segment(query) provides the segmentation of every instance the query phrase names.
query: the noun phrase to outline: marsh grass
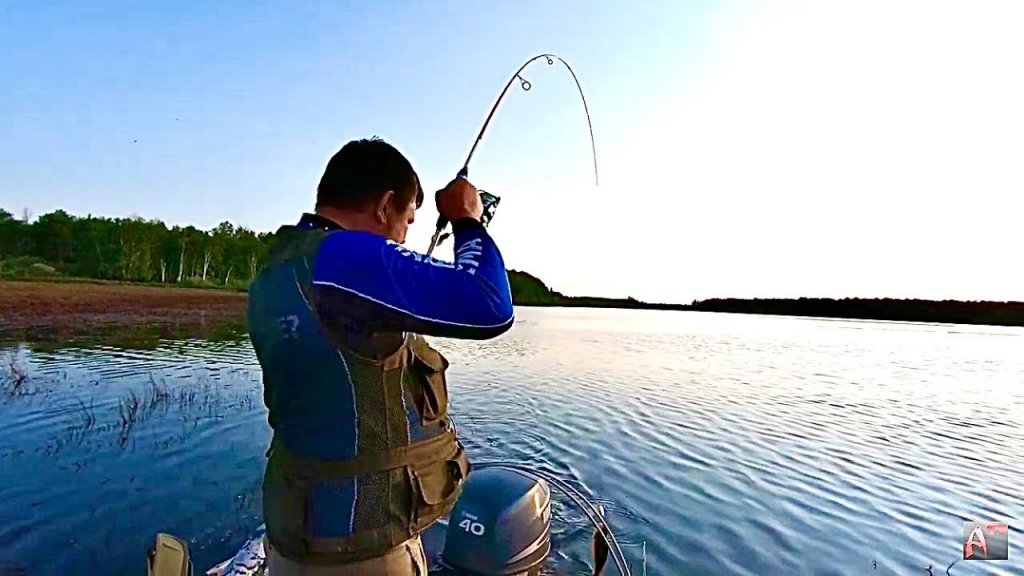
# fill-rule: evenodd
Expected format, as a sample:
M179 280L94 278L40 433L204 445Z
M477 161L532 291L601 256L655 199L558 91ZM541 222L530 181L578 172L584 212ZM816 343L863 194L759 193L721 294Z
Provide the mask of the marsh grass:
M22 386L30 379L27 370L19 366L16 356L13 352L8 352L3 362L4 369L2 375L2 382L0 382L0 387L10 395L15 395L23 393Z
M30 396L41 396L38 400L59 413L66 412L64 423L57 426L57 434L39 443L36 448L20 447L0 451L0 460L19 458L32 453L53 460L71 458L71 462L60 467L77 472L90 462L89 454L106 449L134 450L137 432L151 420L161 420L161 424L153 424L169 433L154 438L148 449L159 450L185 444L203 421L224 419L240 412L250 412L261 407L258 389L235 388L207 378L192 379L173 385L151 373L146 384L122 388L123 392L111 394L99 380L88 382L84 387L69 386L66 375L36 375L31 378L32 387L24 385L31 379L10 351L0 361L0 390L3 403L33 402Z
M250 411L257 408L256 391L247 390L232 394L223 387L207 380L171 387L166 382L151 375L148 385L141 390L130 388L119 397L113 405L114 412L97 410L92 398L88 403L78 399L80 417L66 428L63 445L72 442L80 443L88 436L94 434L115 433L113 444L121 450L128 448L138 427L155 417L179 419L182 424L181 438L169 437L154 441L154 448L165 448L184 441L203 420L224 418L231 412L239 409Z

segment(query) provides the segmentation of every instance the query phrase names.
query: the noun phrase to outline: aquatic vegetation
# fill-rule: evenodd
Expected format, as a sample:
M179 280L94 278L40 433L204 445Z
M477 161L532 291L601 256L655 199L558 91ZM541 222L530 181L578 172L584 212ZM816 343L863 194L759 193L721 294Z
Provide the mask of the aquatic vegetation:
M18 364L16 355L12 351L8 351L2 361L2 368L0 368L0 389L10 395L15 395L23 393L22 386L28 381L29 377L27 370Z
M76 399L76 402L80 405L83 430L87 430L92 428L96 425L95 409L93 400L90 397L90 402L88 406L80 399Z

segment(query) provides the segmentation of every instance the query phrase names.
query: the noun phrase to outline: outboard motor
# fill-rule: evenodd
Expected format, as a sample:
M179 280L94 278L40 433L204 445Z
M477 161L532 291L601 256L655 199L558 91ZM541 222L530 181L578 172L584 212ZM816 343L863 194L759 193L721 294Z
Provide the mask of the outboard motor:
M539 574L541 566L551 550L550 531L551 502L549 488L545 482L533 479L509 469L489 468L473 471L466 480L461 494L449 518L444 549L441 558L443 564L455 574L490 576L533 576Z

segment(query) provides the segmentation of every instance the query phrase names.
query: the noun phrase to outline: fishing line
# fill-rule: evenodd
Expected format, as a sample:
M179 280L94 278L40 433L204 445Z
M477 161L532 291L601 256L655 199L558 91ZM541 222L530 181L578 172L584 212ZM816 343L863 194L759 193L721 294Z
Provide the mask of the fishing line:
M556 60L565 66L572 77L580 95L587 120L592 148L595 180L595 185L598 185L598 167L596 155L596 147L589 110L583 91L577 76L569 64L560 57L554 54L545 53L534 56L521 65L509 79L490 110L472 146L462 167L458 172L457 177L467 178L468 174L469 164L489 124L512 84L517 80L524 91L528 91L532 88L532 84L522 76L524 69L532 63L544 57L549 66L554 64ZM435 231L426 254L430 255L434 249L443 239L441 235L448 222L445 217L439 215ZM483 223L487 223L493 215L493 211L500 198L482 191L481 195L487 218Z

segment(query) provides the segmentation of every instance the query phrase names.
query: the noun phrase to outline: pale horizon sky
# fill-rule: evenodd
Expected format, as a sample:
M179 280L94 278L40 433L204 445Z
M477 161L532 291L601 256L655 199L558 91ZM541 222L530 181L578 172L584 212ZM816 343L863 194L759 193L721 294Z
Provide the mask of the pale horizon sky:
M297 4L103 1L87 6L0 1L0 208L39 215L60 208L77 215L134 215L209 229L224 220L267 232L310 209L324 164L345 141L377 134L408 154L429 191L442 186L457 171L494 99L512 71L533 54L555 52L572 64L587 96L596 139L601 184L595 188L585 116L570 75L539 60L524 72L533 90L511 89L470 165L470 180L504 198L491 229L510 268L528 271L563 293L677 302L710 297L895 297L1024 300L1024 201L1024 33L1024 3L1011 1L725 2L582 2L306 2ZM425 251L437 212L429 202L420 212L406 245ZM450 244L438 256L451 258Z

